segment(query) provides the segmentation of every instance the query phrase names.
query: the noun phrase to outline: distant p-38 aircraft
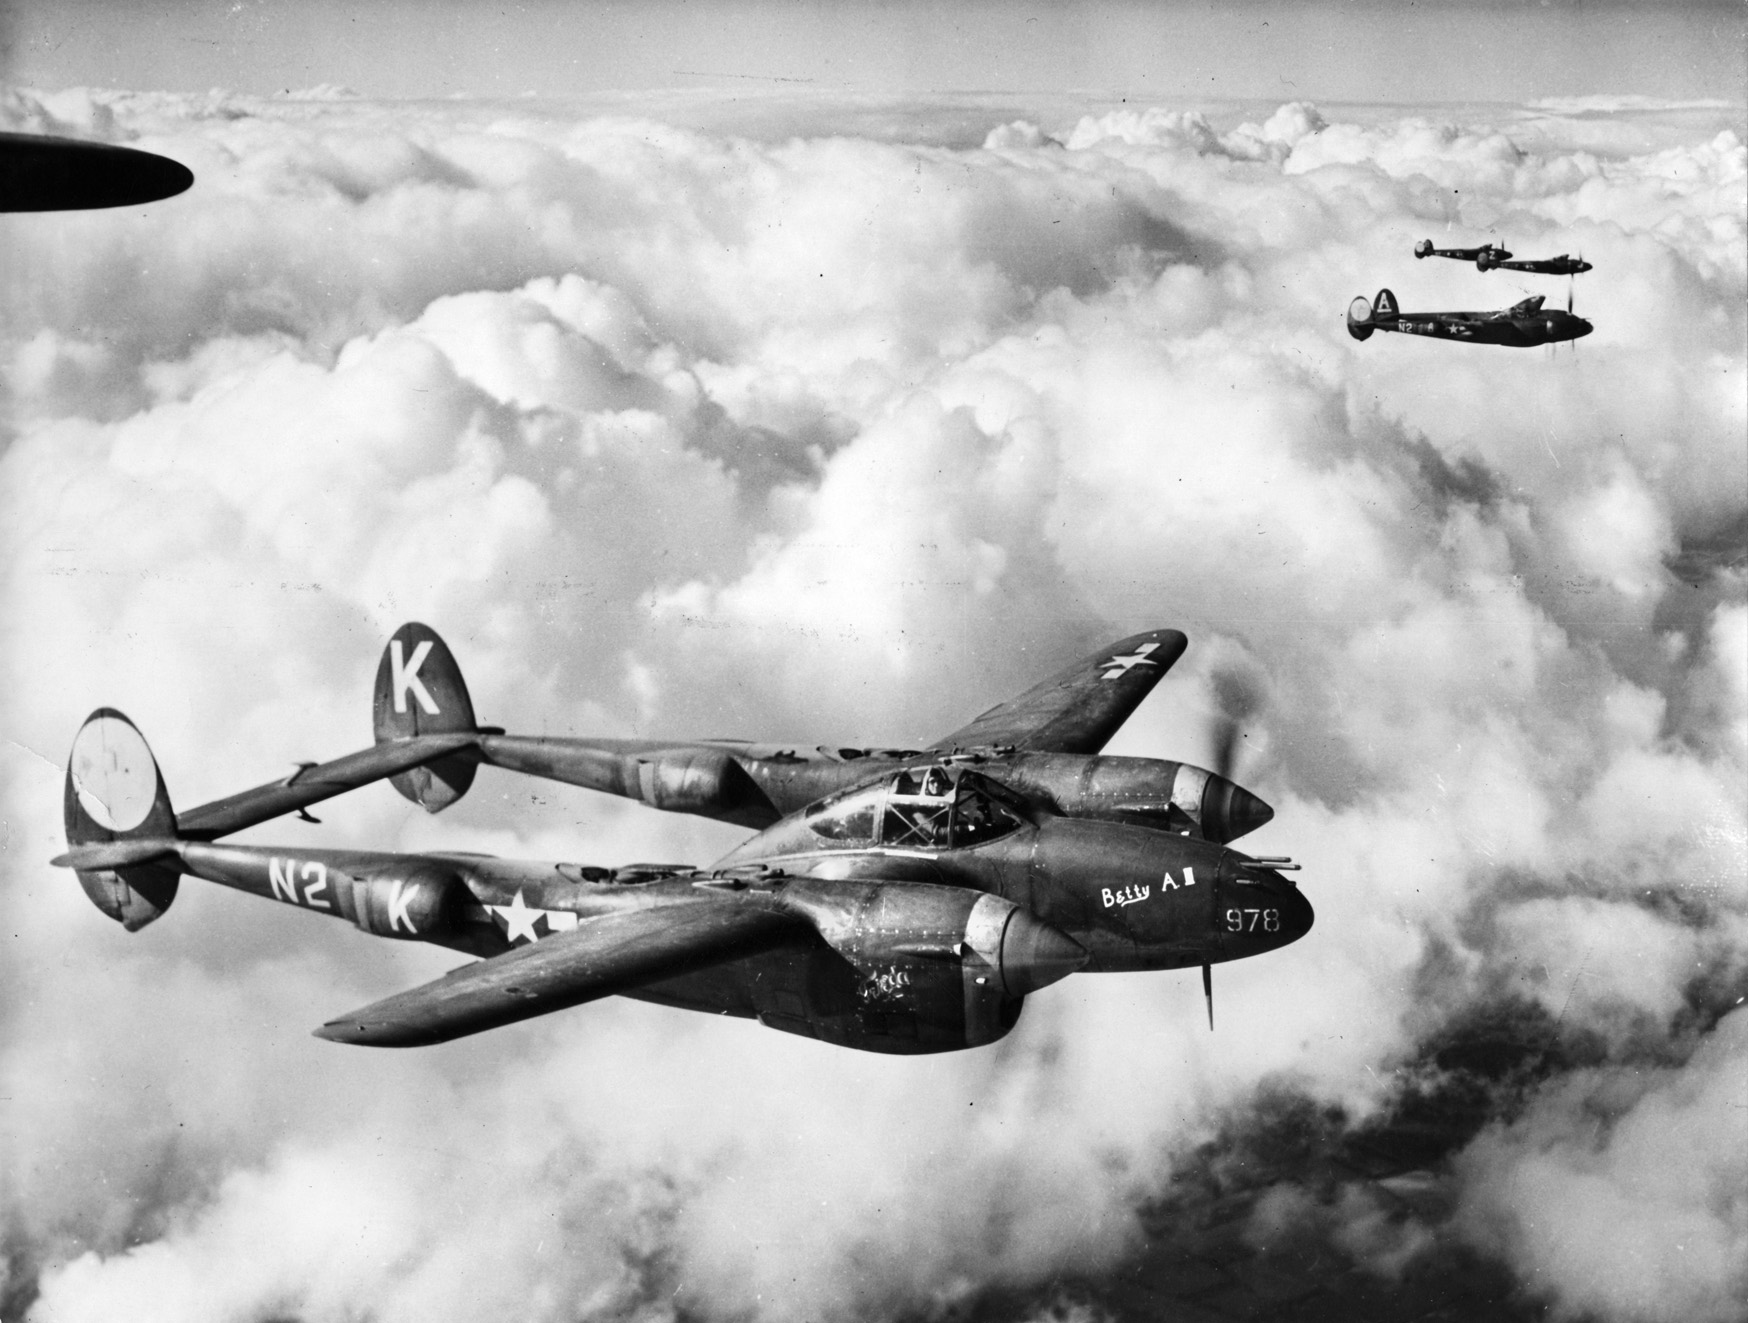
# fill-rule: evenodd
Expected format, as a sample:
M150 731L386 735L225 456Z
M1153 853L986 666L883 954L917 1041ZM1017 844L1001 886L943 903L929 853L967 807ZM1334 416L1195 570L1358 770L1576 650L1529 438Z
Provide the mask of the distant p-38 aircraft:
M1474 248L1438 249L1427 239L1416 244L1414 251L1417 258L1436 256L1475 262L1478 269L1484 272L1496 269L1504 269L1536 274L1575 275L1592 270L1592 264L1564 253L1548 259L1513 259L1512 253L1490 243Z
M1501 311L1443 311L1402 313L1391 290L1382 289L1373 303L1359 295L1350 305L1346 315L1348 333L1361 342L1380 330L1478 343L1520 347L1530 347L1575 340L1593 332L1592 324L1568 310L1545 310L1543 296L1534 296Z

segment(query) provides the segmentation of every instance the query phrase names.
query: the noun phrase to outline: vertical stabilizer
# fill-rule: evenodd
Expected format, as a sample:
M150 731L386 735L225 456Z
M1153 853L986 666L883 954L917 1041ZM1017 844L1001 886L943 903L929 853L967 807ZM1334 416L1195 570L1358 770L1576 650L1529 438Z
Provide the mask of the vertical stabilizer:
M64 790L64 822L68 844L74 847L175 837L177 824L164 782L145 739L127 717L114 709L100 708L89 717L76 736L68 764ZM173 864L154 862L107 868L76 870L81 885L95 906L133 932L160 917L175 899L180 873Z
M401 626L391 637L381 658L375 681L373 711L375 737L378 744L417 735L471 733L477 729L470 697L454 656L436 632L420 622L410 622ZM390 778L392 785L405 797L435 814L458 800L469 790L477 769L477 758L469 751L450 755Z

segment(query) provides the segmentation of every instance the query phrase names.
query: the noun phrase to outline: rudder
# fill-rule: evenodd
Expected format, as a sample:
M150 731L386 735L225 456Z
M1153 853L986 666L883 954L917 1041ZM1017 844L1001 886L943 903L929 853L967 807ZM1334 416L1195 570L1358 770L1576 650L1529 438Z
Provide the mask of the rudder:
M103 707L91 714L78 732L69 758L64 788L63 815L68 844L77 852L78 847L175 838L177 822L160 772L142 735L124 713ZM75 869L82 888L99 909L132 933L160 917L175 899L181 871L171 863L147 862L112 867Z
M1399 307L1395 296L1387 287L1380 290L1374 302L1374 315L1379 318L1396 317L1399 313Z
M417 735L471 733L477 730L471 700L454 656L436 632L420 622L408 622L395 631L384 650L375 679L373 706L374 734L378 744ZM463 751L389 778L397 792L435 814L458 800L469 790L477 769L477 759Z
M1357 340L1364 341L1374 333L1374 328L1371 324L1372 308L1364 296L1357 296L1350 304L1346 317L1346 324L1349 334Z

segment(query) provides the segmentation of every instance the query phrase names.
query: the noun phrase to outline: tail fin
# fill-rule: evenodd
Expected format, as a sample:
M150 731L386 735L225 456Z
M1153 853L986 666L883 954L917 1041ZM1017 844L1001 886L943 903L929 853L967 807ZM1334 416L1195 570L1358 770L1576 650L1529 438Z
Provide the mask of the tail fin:
M122 712L101 707L89 717L77 734L69 760L64 791L64 823L70 852L54 862L72 864L85 893L100 910L133 932L159 918L174 900L179 882L180 868L164 859L173 854L177 822L161 775L143 736Z
M1346 323L1349 334L1357 340L1364 341L1375 332L1371 324L1372 306L1363 296L1357 296L1350 305L1346 315Z
M1399 315L1399 307L1395 296L1387 287L1380 290L1374 302L1374 317L1379 318L1393 318Z
M1417 259L1423 259L1433 254L1433 245L1431 239L1424 239L1415 244L1414 253Z
M373 711L375 737L378 744L417 735L471 733L477 730L471 700L455 658L441 638L425 624L412 622L403 625L392 635L382 657L375 680ZM477 768L477 759L470 751L455 753L389 778L396 790L433 814L458 801L470 788Z

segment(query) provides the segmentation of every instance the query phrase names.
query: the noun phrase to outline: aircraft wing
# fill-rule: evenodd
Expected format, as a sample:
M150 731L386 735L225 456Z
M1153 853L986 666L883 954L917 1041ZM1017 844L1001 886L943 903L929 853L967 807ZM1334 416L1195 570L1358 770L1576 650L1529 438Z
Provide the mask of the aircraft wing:
M476 744L477 736L469 732L418 736L384 743L325 763L304 765L286 778L214 801L176 815L177 835L206 842L436 760Z
M324 1024L315 1034L328 1040L360 1045L397 1047L436 1044L612 995L765 949L808 927L799 917L750 902L748 892L702 895L698 900L621 912L583 920L577 928L461 968L440 979L374 1003Z
M1177 630L1155 630L1129 637L1094 653L1009 701L994 706L966 726L936 741L931 747L940 751L1004 744L1028 751L1097 754L1186 649L1187 637Z

